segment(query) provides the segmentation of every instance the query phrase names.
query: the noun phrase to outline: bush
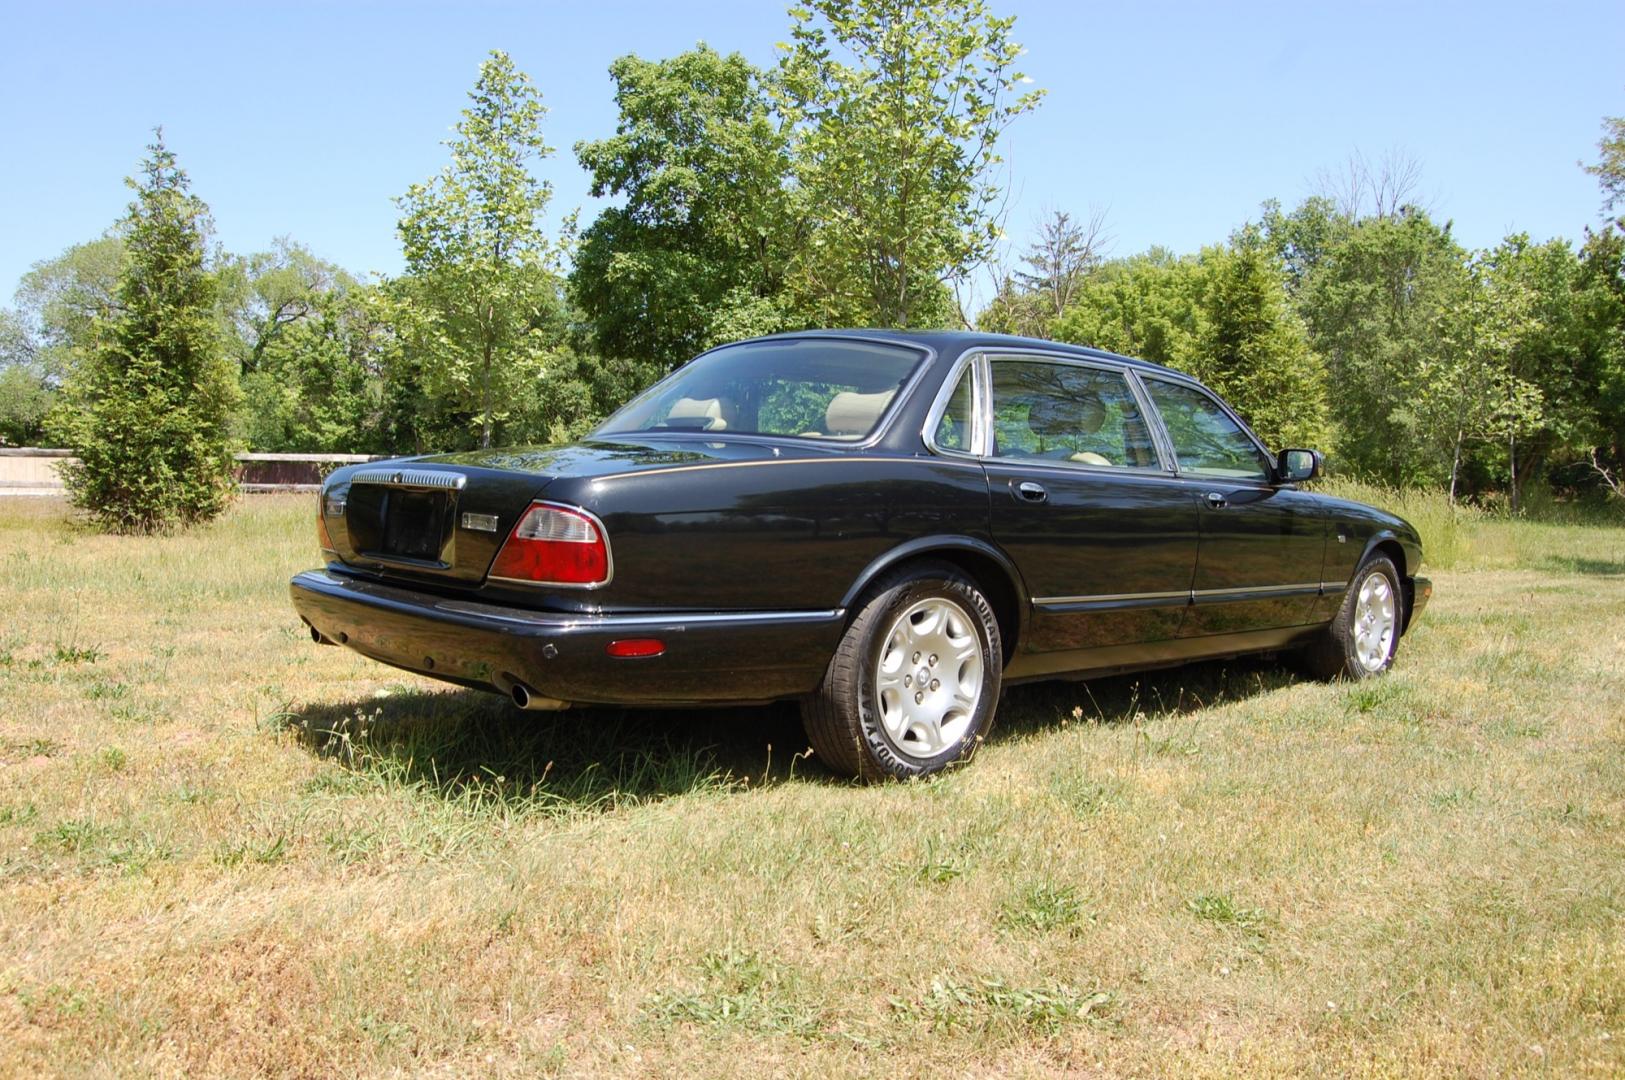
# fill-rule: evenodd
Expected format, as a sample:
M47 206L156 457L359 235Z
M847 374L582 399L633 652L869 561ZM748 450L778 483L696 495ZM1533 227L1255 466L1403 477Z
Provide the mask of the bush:
M207 208L189 192L186 178L159 134L146 162L126 224L126 257L119 277L117 314L97 329L95 349L70 379L54 427L79 460L62 472L70 498L113 532L153 532L212 518L224 509L235 492L229 423L240 398L235 375L225 355L214 311L216 280L204 267Z

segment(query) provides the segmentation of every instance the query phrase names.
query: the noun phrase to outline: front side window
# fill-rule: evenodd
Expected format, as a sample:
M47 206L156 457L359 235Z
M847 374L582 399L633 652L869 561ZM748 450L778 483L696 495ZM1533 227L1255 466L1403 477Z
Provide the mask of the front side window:
M889 406L923 360L921 352L908 347L858 341L810 338L755 341L724 347L699 357L631 401L602 424L594 435L679 431L784 436L833 441L860 441L874 432Z
M1247 432L1213 399L1199 390L1148 376L1144 381L1153 403L1160 414L1171 441L1181 472L1218 477L1267 481L1271 475L1269 464Z
M991 368L994 428L993 454L998 457L1124 468L1157 468L1159 464L1150 432L1126 377L1120 372L1040 360L993 358Z

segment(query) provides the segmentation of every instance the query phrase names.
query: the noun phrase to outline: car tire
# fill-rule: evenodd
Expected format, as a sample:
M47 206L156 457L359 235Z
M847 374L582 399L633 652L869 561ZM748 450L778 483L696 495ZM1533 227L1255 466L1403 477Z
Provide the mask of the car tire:
M1319 678L1360 680L1379 676L1388 670L1396 653L1404 622L1404 598L1399 573L1390 559L1374 554L1362 564L1351 579L1338 613L1322 634L1305 650L1304 659L1309 670Z
M870 588L841 640L818 689L802 701L801 711L807 736L816 757L835 773L870 782L928 776L970 757L991 728L1001 687L1002 649L999 624L990 604L972 579L950 564L923 561L887 573Z

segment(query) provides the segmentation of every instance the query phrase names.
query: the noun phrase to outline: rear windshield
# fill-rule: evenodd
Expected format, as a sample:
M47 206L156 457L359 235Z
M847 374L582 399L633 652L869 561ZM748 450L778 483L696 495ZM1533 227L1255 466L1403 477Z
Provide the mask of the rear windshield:
M692 361L633 400L607 420L594 434L605 435L650 431L682 431L785 436L814 440L859 441L870 435L923 358L920 351L908 347L858 341L823 339L789 339L742 343L717 349Z

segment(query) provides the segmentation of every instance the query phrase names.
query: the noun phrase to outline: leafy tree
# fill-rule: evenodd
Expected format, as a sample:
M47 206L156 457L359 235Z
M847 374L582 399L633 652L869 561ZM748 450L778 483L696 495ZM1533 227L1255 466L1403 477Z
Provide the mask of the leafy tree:
M1052 327L1056 338L1136 356L1190 373L1221 393L1270 446L1329 446L1332 439L1322 362L1310 347L1303 327L1288 303L1283 276L1258 230L1242 229L1227 246L1206 248L1199 256L1179 258L1160 250L1111 264L1081 286L1076 302Z
M1189 368L1226 398L1268 444L1277 449L1289 446L1318 446L1330 451L1333 435L1327 407L1326 374L1322 359L1310 346L1305 329L1288 302L1283 276L1256 228L1243 228L1225 248L1206 249L1199 258L1203 317Z
M1598 143L1600 154L1598 162L1584 167L1587 172L1597 177L1603 192L1603 209L1607 212L1625 205L1625 117L1610 117L1603 120L1604 136ZM1620 226L1625 229L1625 217L1621 217Z
M229 423L238 402L238 388L215 321L216 281L204 262L208 208L196 197L159 132L143 163L141 179L128 181L137 194L124 224L125 253L116 291L116 312L97 325L94 351L70 374L59 429L79 461L63 473L70 499L113 531L146 532L206 520L220 513L234 494Z
M18 331L26 336L31 358L50 379L61 380L93 351L95 329L118 314L118 280L124 253L124 241L116 228L99 239L72 246L57 257L34 264L22 280L15 296Z
M792 286L805 315L820 323L892 326L940 325L950 320L951 304L946 282L962 278L987 259L998 237L997 145L1009 123L1037 106L1042 92L1018 89L1026 80L1014 66L1023 49L1011 38L1014 19L993 17L982 0L813 0L791 9L792 39L779 71L780 110L793 129L793 171L809 235L798 251Z
M380 346L387 329L379 325L370 287L291 240L280 239L270 251L221 259L221 307L229 349L237 362L245 395L239 427L249 446L257 451L358 452L390 449L382 434L383 397Z
M577 158L591 175L591 194L621 198L621 204L608 208L583 232L570 279L571 296L589 321L595 345L605 354L648 362L652 377L719 341L789 328L795 321L782 299L789 260L800 230L790 202L787 137L773 109L763 74L737 53L725 56L702 45L668 60L652 62L624 55L609 67L620 115L614 137L576 144Z
M1363 219L1337 231L1299 287L1296 304L1308 327L1313 348L1326 359L1330 406L1340 428L1339 456L1353 472L1393 483L1442 482L1447 461L1429 450L1436 445L1427 419L1418 412L1416 389L1421 372L1440 361L1444 333L1440 322L1451 318L1467 285L1466 255L1445 226L1437 225L1422 211L1406 210L1393 217Z
M537 222L550 197L551 186L533 176L530 165L551 153L539 129L545 111L536 88L503 51L493 51L484 63L450 145L452 163L430 182L413 186L398 201L403 213L399 223L406 269L392 293L397 332L417 365L416 375L423 392L478 432L478 445L489 446L498 421L506 416L519 388L546 368L550 343L542 334L558 291L550 265L553 251Z
M1025 289L1043 298L1055 318L1061 316L1070 305L1084 279L1102 263L1110 237L1106 234L1104 212L1094 210L1086 221L1074 221L1069 212L1053 211L1038 223L1037 236L1021 260L1027 269L1015 271L1015 280Z

